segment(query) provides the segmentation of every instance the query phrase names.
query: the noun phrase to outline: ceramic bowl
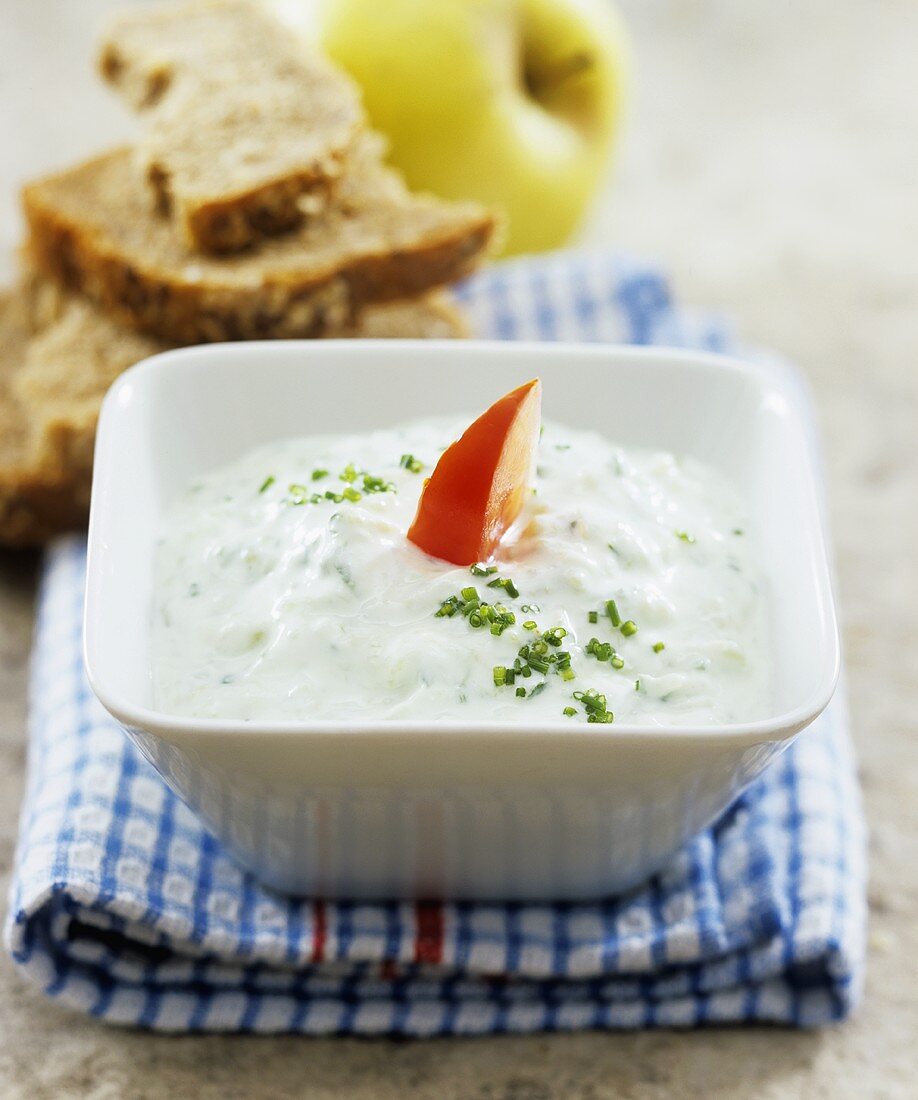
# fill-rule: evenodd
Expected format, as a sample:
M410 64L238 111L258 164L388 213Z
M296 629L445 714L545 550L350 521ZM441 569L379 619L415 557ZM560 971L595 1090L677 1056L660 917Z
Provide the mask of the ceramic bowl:
M90 530L85 635L86 666L95 694L171 786L254 875L280 890L332 898L587 899L616 893L640 881L721 812L827 706L837 678L839 651L807 400L788 374L722 357L663 349L518 343L329 341L242 343L172 351L145 361L122 375L105 399L99 427ZM533 376L541 376L552 420L602 431L624 445L652 446L694 456L722 470L744 495L752 520L750 532L767 573L772 635L773 711L764 721L661 730L623 724L572 727L566 718L536 726L412 721L259 722L184 718L162 713L151 702L151 619L154 548L165 507L193 478L271 440L316 432L361 432L421 416L468 413Z

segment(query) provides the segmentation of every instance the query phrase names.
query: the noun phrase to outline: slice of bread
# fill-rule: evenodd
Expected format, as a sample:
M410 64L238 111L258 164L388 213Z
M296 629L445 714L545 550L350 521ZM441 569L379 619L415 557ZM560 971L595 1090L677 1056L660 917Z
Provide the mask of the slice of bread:
M46 464L41 461L38 445L33 442L31 414L18 400L13 384L23 364L30 337L29 307L25 295L20 289L0 294L0 544L8 546L32 545L46 540L56 533L79 525L85 520L90 490L90 479L69 475L53 458Z
M25 186L23 198L34 258L42 270L84 293L129 325L176 344L245 339L320 336L349 325L367 305L415 297L464 276L477 266L492 236L495 222L488 212L472 204L451 204L409 194L398 176L381 165L377 143L364 138L323 217L232 257L218 259L190 252L170 222L151 213L143 187L134 173L130 149L120 149Z
M56 318L30 338L21 367L12 380L11 390L30 419L32 460L45 468L61 469L71 476L90 476L92 464L95 428L103 397L112 383L125 370L146 357L168 349L168 345L145 336L110 319L84 298L69 294L62 297Z
M145 111L146 128L136 153L162 210L170 210L187 246L210 252L231 252L298 223L305 212L315 213L325 207L331 188L341 173L349 150L364 121L359 93L350 79L285 31L277 22L244 0L199 0L195 3L171 3L121 13L110 25L101 45L100 72L132 105Z
M338 336L357 339L453 339L466 338L469 334L467 323L462 313L446 293L434 291L420 298L368 308L360 315L355 323L339 333L329 333L329 337Z
M40 544L56 533L84 525L88 513L96 423L103 397L117 375L144 358L170 346L117 323L83 297L63 291L48 280L27 272L19 289L0 295L0 545ZM394 303L369 309L354 325L329 335L362 338L445 338L466 335L462 317L444 294L434 293L416 301Z

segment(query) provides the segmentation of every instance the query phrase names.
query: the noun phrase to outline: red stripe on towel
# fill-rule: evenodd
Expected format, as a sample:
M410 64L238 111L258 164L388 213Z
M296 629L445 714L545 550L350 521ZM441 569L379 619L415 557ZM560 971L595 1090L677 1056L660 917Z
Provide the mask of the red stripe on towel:
M418 902L416 908L415 963L437 964L442 961L444 928L443 911L441 904L430 902Z

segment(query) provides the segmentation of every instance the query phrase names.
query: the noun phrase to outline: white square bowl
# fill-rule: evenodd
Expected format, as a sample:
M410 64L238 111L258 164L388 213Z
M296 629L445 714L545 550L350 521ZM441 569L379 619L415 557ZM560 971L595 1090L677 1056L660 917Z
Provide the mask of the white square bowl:
M686 840L716 817L829 702L837 679L839 649L806 398L788 376L724 357L662 349L517 343L342 341L243 343L185 349L158 355L123 374L105 399L99 427L90 529L85 634L86 667L94 692L162 775L247 868L271 886L295 893L347 898L558 899L596 898L628 888L661 866ZM419 416L468 413L535 375L542 376L551 419L604 432L622 444L657 447L696 457L723 471L748 500L754 542L768 578L772 633L773 717L741 725L656 729L620 724L571 727L564 719L536 726L419 721L258 723L169 716L152 705L151 628L153 557L164 508L193 478L271 440L319 432L360 432Z

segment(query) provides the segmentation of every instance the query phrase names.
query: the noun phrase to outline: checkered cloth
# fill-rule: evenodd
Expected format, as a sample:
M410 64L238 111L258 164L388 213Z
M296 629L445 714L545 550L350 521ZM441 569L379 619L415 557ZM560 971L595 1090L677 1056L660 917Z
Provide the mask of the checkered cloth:
M82 540L67 540L50 549L42 586L33 663L29 772L5 938L14 961L48 995L105 1020L170 1031L233 1031L429 1035L772 1021L812 1027L840 1019L852 1009L861 986L865 903L862 821L842 695L713 828L696 837L653 881L625 896L596 904L358 904L286 899L267 890L242 871L163 782L92 697L83 672L80 641L85 555ZM461 290L479 334L678 344L718 349L729 343L724 326L675 308L667 283L656 271L598 254L499 265Z

